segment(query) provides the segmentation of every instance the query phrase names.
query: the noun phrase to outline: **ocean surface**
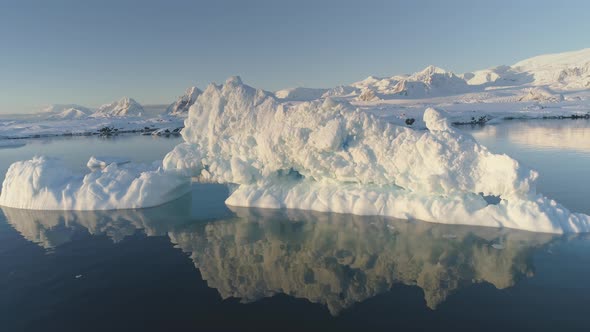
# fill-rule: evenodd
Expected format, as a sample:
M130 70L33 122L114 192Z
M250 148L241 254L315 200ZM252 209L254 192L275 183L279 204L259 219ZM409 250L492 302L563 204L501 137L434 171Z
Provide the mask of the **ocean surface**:
M560 236L493 228L442 225L386 218L287 210L269 210L226 207L227 186L211 184L194 184L192 194L160 207L137 210L86 212L32 211L4 208L0 209L0 331L329 331L392 331L397 330L490 331L532 330L537 331L588 331L590 325L590 234ZM508 154L539 171L538 191L579 212L590 213L590 120L537 120L533 121L508 121L498 125L460 127L493 151ZM138 163L160 159L182 139L132 135L107 138L78 137L26 140L11 146L0 146L0 174L2 178L11 163L40 154L64 158L69 166L82 172L89 156L118 156Z

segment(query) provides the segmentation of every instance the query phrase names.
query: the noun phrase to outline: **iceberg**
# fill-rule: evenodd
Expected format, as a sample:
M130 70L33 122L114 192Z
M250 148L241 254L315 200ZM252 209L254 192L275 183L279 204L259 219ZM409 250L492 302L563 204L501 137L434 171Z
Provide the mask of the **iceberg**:
M118 165L122 165L130 162L127 158L111 157L106 156L102 157L99 157L91 156L89 160L86 165L86 166L91 169L108 167L107 166L114 163Z
M73 174L71 170L67 169L61 160L43 157L34 157L33 159L14 163L10 167L3 182L0 197L0 205L15 208L37 210L100 210L131 209L157 206L176 199L190 191L190 182L187 178L163 171L158 165L148 165L128 164L124 167L111 163L103 169L92 171L84 175ZM92 158L89 163L93 162Z
M103 210L151 207L176 199L190 189L191 177L200 181L230 184L233 189L225 203L231 206L279 209L285 208L364 215L375 215L440 223L510 228L547 233L590 232L590 216L573 212L535 191L538 173L505 154L494 154L471 137L452 127L445 112L432 108L425 109L422 120L426 130L419 130L387 122L344 101L336 101L330 98L297 103L280 101L274 94L245 85L239 77L231 77L222 85L211 84L197 98L190 108L181 133L184 141L167 154L161 163L149 167L103 162L107 167L83 175L72 175L58 161L40 157L12 164L6 176L0 195L0 205L26 209L61 210ZM101 164L101 160L91 160L88 165Z
M442 223L503 227L550 233L590 232L590 216L571 212L557 202L536 193L535 182L538 174L507 155L494 154L471 137L451 127L444 112L431 108L425 110L423 120L428 130L417 130L381 121L376 117L356 109L346 102L337 102L331 99L293 104L280 102L270 93L244 85L239 77L232 77L222 85L211 84L191 107L182 135L185 141L164 157L163 166L166 171L181 175L199 177L203 180L237 185L226 201L229 206L300 209L363 215L377 215ZM496 198L499 202L489 203L488 196Z

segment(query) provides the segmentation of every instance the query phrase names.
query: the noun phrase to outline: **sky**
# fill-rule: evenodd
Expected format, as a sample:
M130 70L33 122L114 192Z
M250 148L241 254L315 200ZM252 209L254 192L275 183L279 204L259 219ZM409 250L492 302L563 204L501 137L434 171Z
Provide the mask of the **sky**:
M190 86L204 88L211 82L223 83L228 76L240 75L246 84L272 91L293 86L316 87L331 87L360 80L370 75L386 76L417 71L431 64L459 73L515 62L536 55L590 48L590 1L552 1L544 0L446 1L410 0L398 1L310 1L306 0L242 1L212 0L208 1L100 0L52 1L0 0L0 113L20 113L36 111L44 105L72 102L92 108L128 95L142 104L164 104L172 102Z

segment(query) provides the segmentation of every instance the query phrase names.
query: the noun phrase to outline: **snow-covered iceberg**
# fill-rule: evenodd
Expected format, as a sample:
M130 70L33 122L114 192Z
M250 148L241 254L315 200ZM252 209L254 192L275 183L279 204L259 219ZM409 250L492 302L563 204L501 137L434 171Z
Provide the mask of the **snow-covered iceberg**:
M209 181L238 184L226 202L228 205L270 208L291 208L365 215L380 215L442 223L505 227L553 233L590 231L590 216L572 213L554 201L537 194L535 188L536 173L506 155L493 154L471 137L451 128L443 113L430 108L423 114L427 131L416 130L384 122L369 114L356 110L349 104L329 99L295 104L280 103L269 93L247 86L234 76L220 86L211 84L190 109L182 134L185 141L164 157L164 170L184 175L197 176ZM493 196L500 201L491 205L484 196Z
M176 198L188 190L191 176L202 180L237 185L226 201L227 205L269 208L289 208L366 215L378 215L443 223L503 227L551 233L590 232L590 216L571 212L554 201L535 192L537 173L508 156L492 153L469 136L451 127L444 113L430 107L423 113L423 123L428 130L417 130L386 122L345 102L337 102L330 98L300 103L283 102L270 93L244 85L239 77L232 77L222 85L212 84L199 96L190 108L182 135L185 141L168 153L160 167L119 166L115 163L84 176L74 176L55 160L39 158L13 164L6 175L0 196L0 205L29 209L92 210L136 208L158 205Z
M173 200L187 193L190 189L190 182L187 178L163 171L158 165L145 165L127 164L123 167L113 163L102 169L90 172L84 175L76 175L59 160L43 157L36 157L30 160L22 161L12 164L7 172L0 195L0 205L16 208L39 210L107 210L140 208L156 206Z

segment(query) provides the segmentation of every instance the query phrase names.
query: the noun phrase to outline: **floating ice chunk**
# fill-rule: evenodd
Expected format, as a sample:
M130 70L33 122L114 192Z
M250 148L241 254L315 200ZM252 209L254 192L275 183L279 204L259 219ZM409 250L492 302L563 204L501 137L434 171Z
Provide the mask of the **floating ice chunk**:
M118 165L123 165L121 164L129 163L129 160L124 158L114 157L99 157L91 156L88 162L87 163L87 167L90 168L103 168L109 165L114 163Z
M381 215L443 223L505 227L553 233L590 231L590 216L572 213L559 204L535 193L537 173L506 155L493 154L470 137L451 127L443 112L430 108L423 114L427 131L392 125L353 108L350 104L329 99L293 104L280 102L267 92L247 86L238 78L231 78L223 85L210 85L190 108L182 135L185 141L165 157L163 165L167 171L200 176L216 182L238 184L237 188L226 201L227 205L272 208L289 208L371 215ZM487 204L485 196L498 197L498 204Z
M116 163L112 163L103 169L83 175L74 175L60 160L41 157L36 157L30 160L17 162L11 165L6 175L0 195L0 205L4 206L24 209L47 210L105 210L139 208L156 206L175 199L187 193L190 189L190 181L185 177L163 171L160 167L136 165L129 164L124 167L119 167Z

